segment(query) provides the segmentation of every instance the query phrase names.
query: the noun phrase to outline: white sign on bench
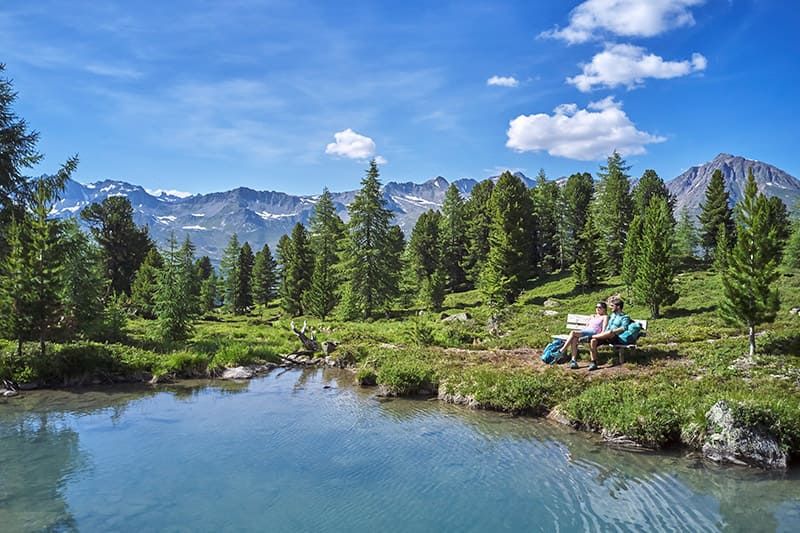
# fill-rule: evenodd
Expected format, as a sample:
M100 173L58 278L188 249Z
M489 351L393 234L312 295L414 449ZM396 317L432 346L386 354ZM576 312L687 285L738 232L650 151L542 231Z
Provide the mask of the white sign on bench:
M566 326L568 330L581 330L586 328L594 316L590 315L568 314ZM623 361L623 349L636 349L636 343L631 344L604 344L599 347L607 346L615 350L619 357L621 364ZM647 320L631 319L641 326L640 338L646 335L647 324ZM568 338L568 334L561 334L559 335L553 335L552 338L558 338L564 340Z

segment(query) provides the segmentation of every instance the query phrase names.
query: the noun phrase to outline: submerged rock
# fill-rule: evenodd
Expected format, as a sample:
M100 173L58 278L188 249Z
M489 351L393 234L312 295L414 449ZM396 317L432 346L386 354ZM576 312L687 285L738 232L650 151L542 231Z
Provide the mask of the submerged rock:
M719 401L707 412L706 417L709 427L709 433L702 448L704 456L716 462L760 467L766 469L785 469L787 465L787 453L782 450L776 437L763 427L750 424L743 420L737 419L734 412L725 401Z
M240 366L240 367L229 368L224 370L221 376L221 379L228 379L232 380L241 379L250 379L254 377L256 373L252 368Z

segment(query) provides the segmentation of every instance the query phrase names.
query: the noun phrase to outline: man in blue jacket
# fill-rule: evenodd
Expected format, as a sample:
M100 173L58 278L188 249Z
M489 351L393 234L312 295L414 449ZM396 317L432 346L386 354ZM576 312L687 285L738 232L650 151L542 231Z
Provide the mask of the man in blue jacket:
M593 335L590 341L590 354L591 362L588 368L590 371L598 369L596 362L598 346L605 344L619 344L620 342L617 336L625 331L631 323L630 317L623 312L624 301L620 298L616 296L609 300L612 312L610 316L606 330L598 334Z

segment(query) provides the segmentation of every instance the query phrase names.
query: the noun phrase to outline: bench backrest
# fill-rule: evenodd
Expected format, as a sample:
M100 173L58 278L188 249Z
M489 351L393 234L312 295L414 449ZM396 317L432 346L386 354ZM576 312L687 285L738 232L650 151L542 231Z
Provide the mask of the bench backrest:
M588 325L593 316L589 315L569 314L567 316L567 329L574 330L579 330ZM635 322L639 323L641 327L640 337L646 334L647 326L647 320L631 319Z

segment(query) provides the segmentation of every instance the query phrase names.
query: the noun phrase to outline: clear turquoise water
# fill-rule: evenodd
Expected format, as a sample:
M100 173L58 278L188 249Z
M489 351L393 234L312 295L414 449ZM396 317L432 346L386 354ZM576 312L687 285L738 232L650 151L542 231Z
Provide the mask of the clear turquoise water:
M377 401L369 390L354 389L346 372L291 370L242 384L194 383L171 387L32 392L23 398L0 401L0 531L528 531L644 530L651 531L800 531L800 479L797 474L781 475L710 466L699 460L676 455L633 453L609 448L592 437L536 420L472 411L431 401Z

